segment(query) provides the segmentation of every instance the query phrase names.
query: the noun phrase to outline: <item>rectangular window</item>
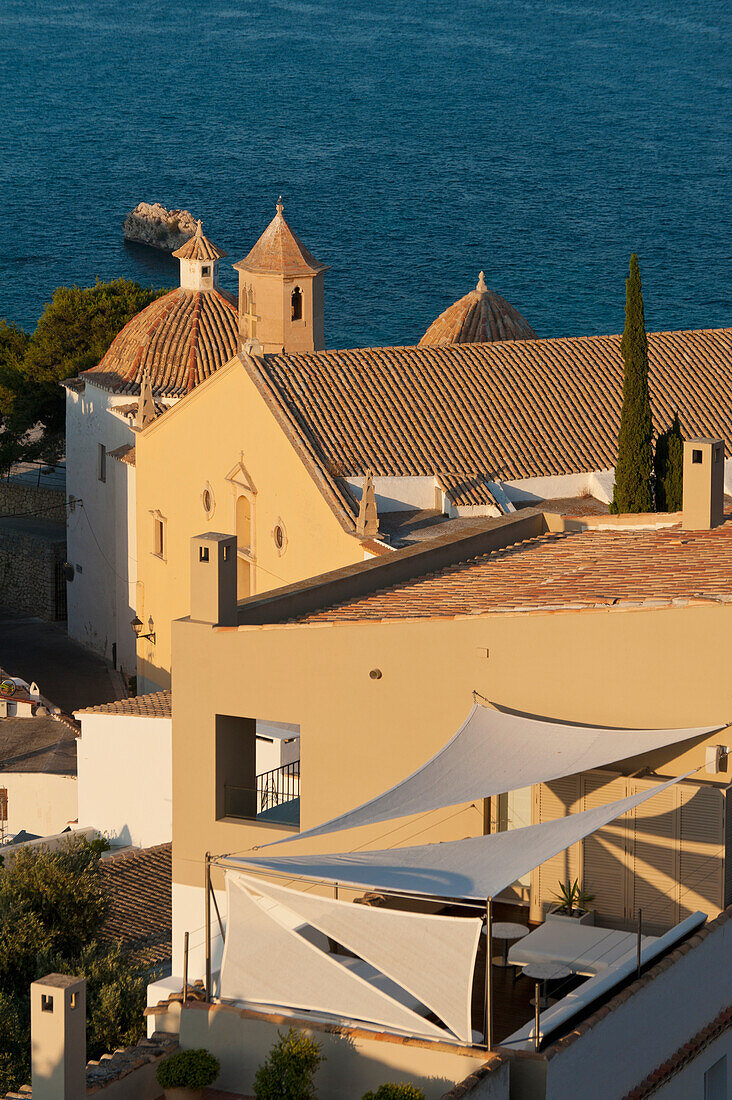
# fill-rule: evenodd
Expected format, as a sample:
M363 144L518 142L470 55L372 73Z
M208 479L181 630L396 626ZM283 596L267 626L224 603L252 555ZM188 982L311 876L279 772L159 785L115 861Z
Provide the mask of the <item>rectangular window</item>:
M199 561L204 562L209 562L209 551L208 547L201 546L199 549Z
M166 541L166 520L159 515L153 514L153 543L152 554L166 561Z
M0 788L0 821L8 821L8 792L6 788Z
M229 818L300 827L300 749L299 726L285 726L281 723L217 714L215 727L216 791L216 819Z
M702 464L702 451L697 449L692 449L692 464Z
M203 266L202 269L202 277L206 278L210 277L211 273L211 269L210 266Z
M44 1012L53 1012L53 995L41 994L41 1010Z
M98 480L101 482L106 482L106 449L104 444L100 443L98 445Z

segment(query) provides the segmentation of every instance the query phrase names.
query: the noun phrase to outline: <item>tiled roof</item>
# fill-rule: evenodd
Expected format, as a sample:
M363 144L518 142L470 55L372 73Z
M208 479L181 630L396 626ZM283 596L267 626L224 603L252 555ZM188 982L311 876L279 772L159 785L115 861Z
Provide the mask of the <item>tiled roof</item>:
M219 248L203 235L201 222L199 219L195 234L180 248L171 254L175 257L181 259L190 259L202 261L209 260L216 260L227 256L226 252Z
M283 208L280 200L277 205L277 211L273 219L244 260L233 265L236 269L254 273L269 273L290 276L314 274L328 269L327 265L318 262L287 224L282 212Z
M491 479L484 474L449 474L439 473L437 477L438 482L447 496L456 507L490 504L497 505L493 490L489 483Z
M146 848L121 852L101 860L102 883L111 900L110 911L102 931L103 939L120 941L124 947L144 969L157 968L169 962L171 957L172 919L171 883L172 875L171 843Z
M50 716L36 717L22 718L16 717L0 718L0 786L3 772L22 773L42 773L56 775L77 775L76 731L71 725Z
M261 368L321 460L333 474L361 476L369 468L375 476L477 474L503 480L610 468L614 465L622 394L621 336L585 337L412 347L357 349L296 355L266 355ZM665 429L678 409L684 435L720 436L732 454L732 329L649 334L650 388L656 430Z
M219 290L199 291L178 288L154 301L133 318L119 333L98 365L82 373L81 378L116 392L138 394L144 371L148 370L153 392L158 396L183 396L233 358L238 346L238 312L231 300Z
M135 447L131 444L124 444L114 450L107 452L110 457L129 465L135 466Z
M528 611L558 608L606 607L634 602L706 599L732 601L732 517L719 528L704 532L682 531L679 526L653 530L606 530L590 529L574 532L548 533L381 590L301 616L297 621L320 622L450 617L480 613Z
M172 694L169 690L122 699L76 711L75 715L96 714L102 714L123 715L133 717L151 717L170 718L172 714Z
M420 341L420 345L441 345L445 344L528 339L536 339L537 335L518 311L500 296L485 286L484 273L480 272L479 280L476 288L450 306L431 324Z

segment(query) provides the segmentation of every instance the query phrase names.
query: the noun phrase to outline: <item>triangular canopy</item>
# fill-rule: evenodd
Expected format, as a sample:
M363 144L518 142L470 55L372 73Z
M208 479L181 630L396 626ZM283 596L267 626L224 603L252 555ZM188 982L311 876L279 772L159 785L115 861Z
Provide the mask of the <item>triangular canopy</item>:
M377 1023L414 1035L443 1038L446 1032L356 973L298 933L297 927L302 921L292 922L286 909L274 905L263 894L255 895L238 876L227 876L228 915L225 949L222 962L220 994L222 998L278 1006L282 1005Z
M449 898L480 900L495 896L533 868L692 773L688 773L647 791L586 811L543 823L505 832L456 841L382 850L320 855L227 857L227 864L297 877L357 886L362 888Z
M236 872L228 871L227 877L232 883L283 906L323 934L339 943L405 990L434 1013L463 1041L471 1041L471 994L476 951L482 923L480 918L460 918L391 910L343 902L284 887ZM246 942L245 954L251 954L251 944ZM231 950L226 959L231 960L235 954Z
M278 844L408 816L499 794L593 769L693 738L708 735L721 728L722 724L704 728L650 730L609 728L564 724L522 716L475 704L462 726L440 751L415 772L379 796L321 825L271 843Z

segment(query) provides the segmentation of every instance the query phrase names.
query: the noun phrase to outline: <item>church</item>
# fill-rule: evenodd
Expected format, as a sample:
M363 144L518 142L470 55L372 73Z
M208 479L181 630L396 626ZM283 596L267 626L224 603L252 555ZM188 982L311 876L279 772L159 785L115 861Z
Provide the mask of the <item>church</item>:
M225 255L201 229L178 251L180 286L147 307L121 331L100 363L67 382L68 557L75 575L68 587L69 634L138 677L138 692L170 686L170 622L188 614L190 537L206 531L236 534L239 600L299 582L536 502L568 511L605 508L611 497L622 392L620 336L540 339L523 317L479 276L475 287L439 315L416 346L326 350L325 279L328 265L317 260L289 226L280 200L274 218L245 258L234 265L239 277L238 302L218 286L218 264ZM732 448L727 410L732 402L732 330L709 330L648 334L654 428L662 432L678 409L684 433L720 436Z

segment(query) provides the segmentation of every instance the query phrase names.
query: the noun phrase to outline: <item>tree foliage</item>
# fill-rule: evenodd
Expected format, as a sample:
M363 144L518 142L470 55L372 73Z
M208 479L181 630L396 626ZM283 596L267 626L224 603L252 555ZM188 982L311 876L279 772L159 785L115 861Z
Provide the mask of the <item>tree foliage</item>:
M682 509L683 487L683 438L678 413L677 411L671 426L657 438L654 463L656 510L660 512L677 512Z
M102 846L76 837L61 848L50 850L44 847L22 848L8 865L0 867L0 1096L28 1080L30 1069L30 983L52 972L69 973L87 978L87 1054L90 1059L121 1045L131 1045L141 1037L146 984L117 945L101 940L100 933L110 906L102 885L99 863Z
M61 287L56 290L31 336L4 321L0 323L0 471L16 461L41 457L48 460L58 457L63 448L64 418L64 398L60 383L99 362L120 330L141 310L166 291L144 288L132 281L119 279L108 283L99 282L93 287ZM28 437L36 426L41 430Z
M316 1071L325 1058L318 1043L302 1032L290 1028L286 1035L279 1035L266 1060L257 1071L254 1081L254 1092L256 1100L314 1100L315 1094L313 1080Z
M625 326L621 346L624 365L623 398L615 475L615 487L611 509L612 513L628 513L651 512L653 507L652 466L653 462L652 439L653 432L648 379L648 351L640 272L637 257L634 253L630 260L629 276L626 282Z

